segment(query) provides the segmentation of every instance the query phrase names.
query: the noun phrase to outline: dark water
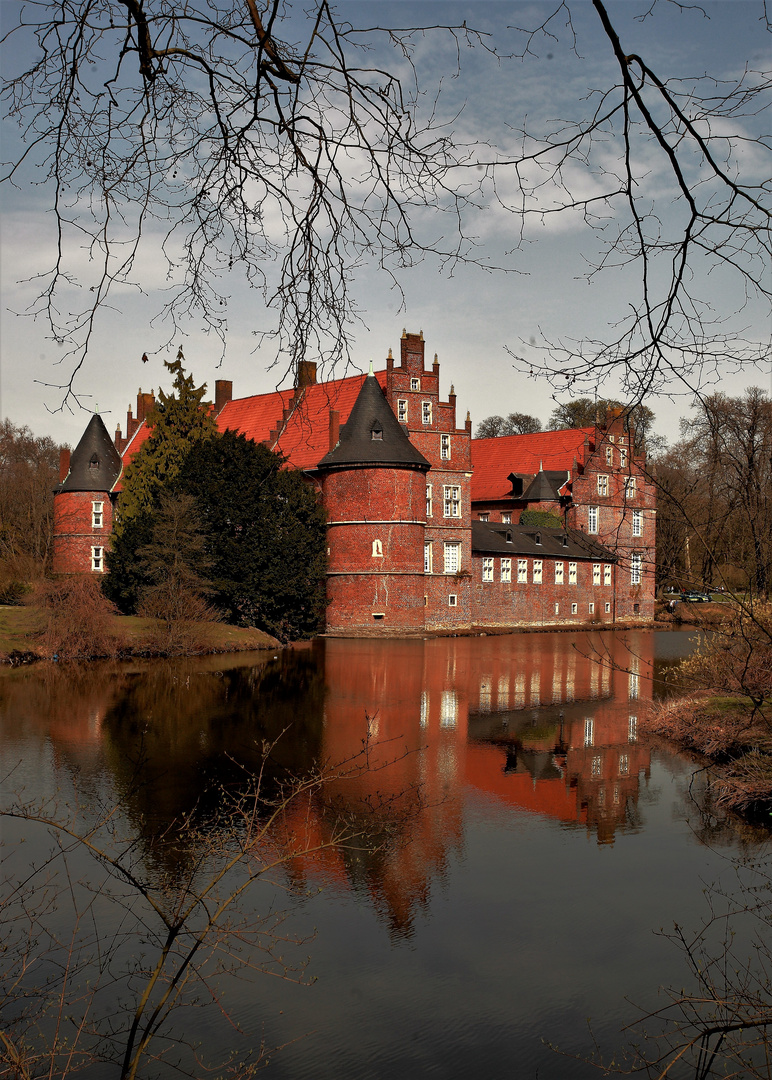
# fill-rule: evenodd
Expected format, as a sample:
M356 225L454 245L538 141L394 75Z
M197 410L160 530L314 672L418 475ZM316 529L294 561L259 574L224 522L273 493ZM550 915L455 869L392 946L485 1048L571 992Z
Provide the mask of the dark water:
M200 1007L178 1006L163 1029L172 1055L189 1039L200 1046L185 1067L203 1077L204 1065L260 1046L277 1047L263 1076L274 1078L536 1077L546 1080L599 1075L587 1062L596 1042L607 1059L632 1042L624 1027L664 1001L660 989L688 979L682 955L658 930L678 923L697 925L706 915L705 885L729 877L738 858L765 851L766 835L715 815L694 765L639 737L639 720L693 641L688 634L640 631L610 634L549 634L386 642L332 640L273 655L137 665L5 672L0 680L0 727L6 807L48 801L42 816L78 821L81 832L108 813L93 842L120 855L133 877L106 877L94 855L77 844L64 857L43 825L11 818L4 823L4 901L10 955L5 957L6 1018L41 1046L53 1037L56 997L69 998L70 1041L94 1053L88 1025L112 1031L99 1052L116 1055L141 974L126 978L130 965L149 966L157 954L157 927L141 893L146 886L170 914L259 823L260 857L279 862L233 909L248 964L216 976L204 962L188 987ZM267 826L271 806L289 777L308 777L321 767L331 774ZM33 1018L18 990L34 986L51 1013ZM262 767L262 802L237 802ZM75 941L80 952L63 989L61 956ZM87 1076L115 1077L115 1069L101 1063L86 1068ZM286 967L301 968L313 985L289 982ZM249 936L270 929L273 957L255 950L270 943ZM358 838L340 849L332 841L346 830ZM242 882L236 869L223 879L226 892Z

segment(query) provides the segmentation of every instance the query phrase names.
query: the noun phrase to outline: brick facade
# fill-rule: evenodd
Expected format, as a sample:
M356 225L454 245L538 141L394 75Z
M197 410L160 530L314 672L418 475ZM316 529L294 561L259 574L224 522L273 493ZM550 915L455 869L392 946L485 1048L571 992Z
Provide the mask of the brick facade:
M423 334L402 333L399 362L389 352L384 371L317 384L315 364L303 363L295 389L233 401L230 381L217 381L215 409L219 428L236 430L283 453L290 467L302 468L317 485L328 516L328 633L387 634L480 627L599 624L652 619L654 602L655 489L646 476L644 457L634 453L621 411L602 427L473 441L470 416L458 426L454 387L442 400L438 357L427 367ZM98 552L107 545L119 478L103 492L75 490L83 465L60 487L55 500L55 573L102 571ZM115 439L126 463L142 444L148 429L129 413L126 439L118 432ZM552 526L521 522L525 509L552 513ZM139 393L136 416L150 413L153 396ZM102 502L102 525L95 527L95 503ZM358 441L351 442L356 418Z

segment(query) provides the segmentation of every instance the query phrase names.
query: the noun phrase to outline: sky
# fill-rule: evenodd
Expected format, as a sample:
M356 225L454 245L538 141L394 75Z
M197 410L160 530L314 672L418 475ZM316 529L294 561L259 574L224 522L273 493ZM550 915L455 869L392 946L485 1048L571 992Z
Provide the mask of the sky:
M547 340L571 343L608 338L610 324L625 311L635 292L632 272L617 267L587 283L587 267L598 255L597 239L578 214L565 213L529 227L521 241L517 217L493 202L469 213L465 223L481 259L508 265L509 273L490 273L473 266L456 267L450 275L430 259L400 274L401 296L385 273L365 263L351 270L351 285L363 318L353 329L353 366L382 368L390 348L397 357L402 330L424 333L428 362L436 352L441 364L441 394L455 388L461 424L468 410L475 425L489 415L516 411L536 415L545 426L555 405L552 386L543 377L529 377L527 363ZM43 170L30 165L16 188L4 190L0 223L0 415L61 442L77 443L93 408L101 412L109 430L125 425L127 407L135 403L137 391L171 387L162 361L174 359L180 346L197 383L207 382L213 397L215 378L231 379L236 398L284 386L285 361L257 342L254 331L267 324L260 296L234 269L222 284L228 298L226 353L195 317L171 340L156 319L166 287L158 237L150 231L134 272L142 288L120 288L98 319L89 352L75 380L83 409L63 404L58 385L68 380L72 363L51 338L44 321L23 315L35 296L34 277L47 267L53 248L50 184ZM441 84L439 115L447 117L458 142L489 144L505 155L513 152L524 117L532 130L548 130L555 119L581 116L588 108L588 94L614 80L614 60L590 2L571 4L577 51L572 53L564 17L552 23L558 39L539 39L528 57L497 60L481 50L463 50L458 77L452 44L440 35L427 35L417 42L414 57L427 108ZM721 0L693 10L660 3L648 19L636 20L651 4L628 0L607 5L626 53L639 53L663 79L704 74L730 79L747 66L772 71L771 39L758 22L761 6L753 0ZM521 40L511 27L539 24L557 5L508 2L362 3L338 3L340 15L359 25L428 25L463 21L486 33L502 57L515 50ZM762 303L745 296L737 281L716 275L704 283L713 310L746 339L770 341L769 314ZM675 442L679 418L687 414L691 397L686 386L671 382L646 403L655 412L657 433ZM738 394L752 384L772 391L770 362L763 367L737 373L728 367L707 388ZM641 176L641 187L664 223L672 211L669 191L654 160ZM769 159L750 143L740 166L766 180L772 173ZM581 191L592 191L599 175L576 161L572 178ZM5 124L3 160L17 146L14 129ZM0 8L6 30L18 5L4 0ZM502 172L499 193L505 201L512 196L511 177ZM598 394L616 397L620 386L613 376ZM509 350L525 358L526 368L515 366ZM756 134L742 119L742 134ZM418 227L435 226L430 214Z

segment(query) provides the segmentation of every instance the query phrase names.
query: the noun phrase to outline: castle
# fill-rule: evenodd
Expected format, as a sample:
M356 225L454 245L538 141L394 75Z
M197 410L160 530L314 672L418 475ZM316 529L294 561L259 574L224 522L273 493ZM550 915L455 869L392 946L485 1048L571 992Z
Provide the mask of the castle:
M295 388L233 400L231 382L218 379L213 407L219 430L233 430L277 450L317 488L328 519L328 583L327 630L329 634L395 634L468 628L603 624L651 620L654 606L655 490L618 409L602 426L473 440L471 419L457 425L455 391L441 399L439 361L426 366L423 334L402 333L399 364L389 351L385 370L317 383L315 363L300 362ZM65 451L55 500L54 573L103 573L123 468L150 434L146 419L154 404L152 395L139 393L136 418L129 410L125 436L118 428L113 441L96 413L71 457Z

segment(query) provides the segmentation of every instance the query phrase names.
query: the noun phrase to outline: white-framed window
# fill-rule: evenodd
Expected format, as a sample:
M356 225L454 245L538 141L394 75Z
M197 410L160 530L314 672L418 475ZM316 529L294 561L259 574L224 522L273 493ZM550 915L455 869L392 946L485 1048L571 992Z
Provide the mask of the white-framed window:
M641 553L637 552L633 552L631 555L631 585L639 585L641 582L642 558Z
M413 377L410 381L410 391L420 391L420 378Z
M638 509L633 510L632 525L632 535L635 537L641 537L643 534L643 522L642 511Z
M626 468L627 464L627 449L621 446L619 451L620 457L620 465L622 469Z
M554 611L555 615L559 615L559 604L557 601L554 606Z
M479 520L482 522L488 522L490 517L489 513L488 512L484 512L479 514Z
M510 583L512 576L512 562L511 558L502 558L500 568L500 580L503 582Z
M543 564L543 560L539 559L533 559L533 584L542 584Z
M432 547L432 542L424 542L424 572L430 574L432 573L433 560Z
M91 570L94 572L104 572L104 548L100 546L91 546Z
M592 615L593 614L595 613L595 606L594 602L589 602L588 607L588 613Z
M460 517L460 486L444 485L444 507L443 511L444 517Z
M615 441L615 436L612 434L608 434L608 439L610 443L614 443Z
M511 524L512 518L511 512L502 512L501 519L502 523L507 524Z
M635 743L637 740L637 728L638 720L637 715L630 715L628 725L628 743Z
M604 568L603 581L604 587L611 586L612 582L612 569L611 564L604 564Z
M518 559L517 579L518 583L527 583L527 568L528 566L527 559Z
M555 563L555 583L560 585L564 584L564 564L561 560Z
M597 534L598 530L599 512L599 507L595 506L590 506L588 509L588 533L593 534Z
M104 513L103 515L104 503L101 501L92 501L92 530L103 529L104 519Z
M426 491L426 517L429 518L433 516L432 484L427 484Z
M606 614L610 614L611 610L611 606L610 602L606 602L605 605L604 609Z
M584 724L584 746L587 747L594 745L594 717L585 717Z
M441 440L440 455L442 460L449 460L451 456L451 451L450 436L447 434L441 434Z
M605 448L605 457L607 466L611 466L613 463L613 449L610 445Z
M408 419L408 402L404 399L398 399L398 421L401 423L407 423Z
M597 563L593 563L593 585L600 586L601 582L601 564Z
M591 761L591 777L600 777L602 774L602 759L601 755L594 755Z
M428 401L422 401L422 423L429 426L432 422L432 403Z
M483 557L482 562L482 580L485 582L492 582L494 578L494 559L491 557Z
M460 543L454 542L446 542L444 545L444 573L458 573L460 565Z
M372 557L383 557L382 541L379 539L374 539L372 545Z
M605 497L608 495L609 485L608 483L609 479L608 475L598 474L597 479L597 487L598 495Z
M578 613L578 605L576 602L572 602L571 607L571 614L574 615Z
M577 562L569 562L569 568L568 581L569 585L577 585Z
M636 495L636 477L627 477L625 481L625 487L624 494L626 499L633 499Z
M620 754L619 761L619 775L627 775L629 772L629 756L626 754Z
M449 594L448 599L448 603L450 607L457 607L457 594Z

